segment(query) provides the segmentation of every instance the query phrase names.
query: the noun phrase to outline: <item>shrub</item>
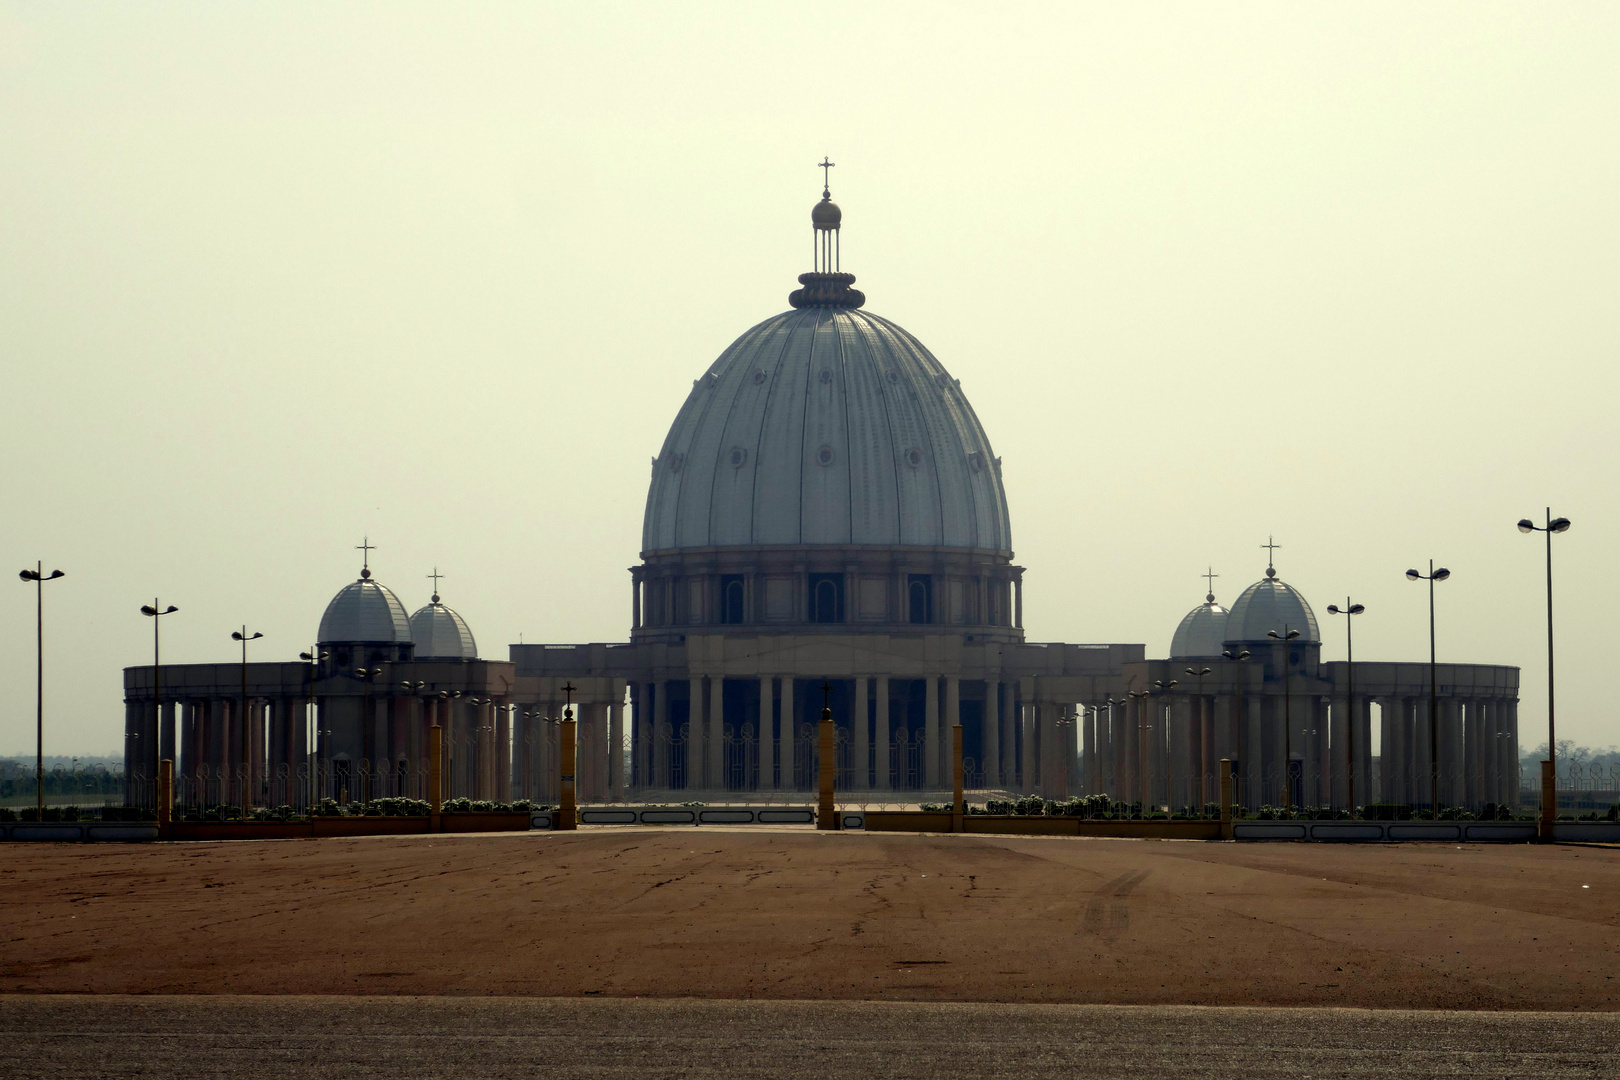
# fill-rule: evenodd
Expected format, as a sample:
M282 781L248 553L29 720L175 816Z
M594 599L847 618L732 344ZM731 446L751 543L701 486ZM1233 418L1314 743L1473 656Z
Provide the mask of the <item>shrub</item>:
M335 817L346 816L345 808L332 798L324 798L310 808L309 813L311 817Z
M6 807L0 807L0 822L14 822L18 820L16 812L10 808Z

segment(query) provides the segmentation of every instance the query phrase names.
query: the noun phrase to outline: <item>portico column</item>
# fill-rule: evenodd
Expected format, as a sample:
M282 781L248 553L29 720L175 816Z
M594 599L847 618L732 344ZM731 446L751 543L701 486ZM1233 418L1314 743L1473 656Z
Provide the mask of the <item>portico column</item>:
M1059 787L1058 776L1061 765L1057 732L1057 706L1050 702L1038 702L1037 711L1039 728L1038 745L1040 776L1040 787L1037 792L1045 798L1056 799Z
M623 751L624 733L624 707L622 701L622 692L616 688L614 698L609 707L608 742L608 781L613 801L623 801L625 797L624 755Z
M875 678L875 731L874 735L875 765L874 783L877 790L883 791L892 790L891 773L892 743L890 716L890 678L886 674Z
M1019 743L1021 736L1018 696L1019 682L1009 681L1004 684L1005 699L997 705L1001 720L1000 728L1001 785L1010 790L1017 790L1020 783ZM1005 704L1005 709L1000 709L1000 704Z
M1022 740L1022 792L1034 794L1040 792L1041 779L1036 725L1039 719L1039 704L1027 696L1021 701L1019 727Z
M931 791L940 785L939 765L941 748L939 679L935 676L930 676L926 679L925 706L924 786Z
M686 771L687 789L698 790L707 788L707 778L705 682L702 676L689 677L688 735L685 741Z
M870 751L868 693L868 677L860 676L855 679L854 702L850 719L852 740L852 788L856 791L866 791L869 787L869 769Z
M795 708L795 678L791 675L784 675L781 680L781 698L779 748L780 787L784 790L792 791L797 789L795 762Z
M1264 700L1258 696L1252 696L1246 699L1248 728L1246 744L1243 752L1245 787L1243 803L1249 809L1259 808L1267 799L1262 784L1263 773L1262 768L1264 753Z
M984 784L987 788L996 789L1003 787L1001 772L1000 740L999 679L993 675L986 682L986 694L983 715L982 752Z
M945 787L951 787L954 783L951 728L960 727L960 679L956 676L947 676L945 680L945 710L942 724L940 770L941 784Z
M1193 716L1194 698L1186 695L1175 695L1168 699L1169 727L1169 750L1166 783L1166 802L1172 811L1180 804L1190 804L1190 778L1192 774Z
M759 677L759 718L756 725L755 748L756 752L755 771L756 779L755 788L762 791L769 790L774 786L773 779L774 758L773 750L774 712L773 690L774 678L767 674Z
M651 767L651 783L654 788L661 791L671 789L669 764L671 734L669 730L668 697L669 681L661 679L654 684L652 709L653 735L649 748Z
M728 790L728 780L725 767L724 717L724 675L717 674L710 677L706 725L709 741L709 778L712 789L719 791Z
M195 776L195 748L198 707L196 701L186 701L181 712L176 764L177 777Z

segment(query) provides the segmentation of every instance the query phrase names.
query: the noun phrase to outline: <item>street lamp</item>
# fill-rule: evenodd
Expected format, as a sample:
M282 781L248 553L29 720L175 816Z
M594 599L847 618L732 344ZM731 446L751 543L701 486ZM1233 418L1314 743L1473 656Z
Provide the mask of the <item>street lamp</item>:
M251 800L251 730L247 713L247 642L264 637L259 631L249 634L244 624L240 631L231 632L232 639L241 643L241 718L243 775L241 792L243 817L247 816Z
M1450 571L1444 567L1436 569L1430 559L1430 572L1427 576L1414 569L1406 570L1406 576L1410 581L1429 581L1429 620L1431 655L1430 668L1430 738L1431 818L1437 821L1439 814L1438 785L1437 704L1437 666L1436 661L1434 583L1449 579Z
M371 777L376 768L375 753L375 717L372 702L372 692L376 679L383 675L382 667L367 668L355 668L350 677L363 682L364 692L361 733L361 750L364 768L360 795L362 804L369 805L372 792Z
M47 575L43 573L41 562L32 570L23 569L18 576L24 581L36 583L36 643L37 649L36 692L36 789L39 820L44 821L43 719L43 582L66 576L59 568Z
M1284 810L1292 811L1291 709L1291 663L1289 643L1299 637L1299 631L1291 629L1284 623L1284 632L1280 635L1276 630L1268 631L1268 637L1283 644L1283 678L1285 694L1285 747L1283 785L1284 791Z
M321 707L319 698L315 693L315 686L322 662L330 658L330 652L320 648L318 644L299 654L299 659L305 662L309 694L305 719L306 741L306 797L311 804L319 798L318 760L320 743L319 718Z
M154 729L159 735L153 740L152 755L160 754L162 718L161 707L161 686L160 643L159 632L161 617L177 612L178 608L173 605L160 609L158 598L154 598L153 605L143 605L139 610L145 616L153 618L154 636ZM155 755L150 763L153 768L154 779L158 769L158 761Z
M1345 608L1330 604L1327 609L1330 614L1344 614L1347 618L1347 689L1346 702L1347 714L1346 737L1347 772L1347 795L1351 819L1356 817L1354 736L1357 721L1354 703L1353 630L1353 617L1365 612L1364 604L1352 603L1347 595Z
M1529 519L1521 519L1516 525L1522 533L1542 532L1546 534L1547 621L1548 657L1548 762L1552 767L1552 792L1546 790L1547 782L1544 778L1543 805L1553 807L1553 817L1556 818L1556 767L1554 668L1553 629L1552 556L1551 538L1553 534L1567 531L1572 523L1566 518L1551 519L1550 506L1546 511L1545 526L1537 526Z

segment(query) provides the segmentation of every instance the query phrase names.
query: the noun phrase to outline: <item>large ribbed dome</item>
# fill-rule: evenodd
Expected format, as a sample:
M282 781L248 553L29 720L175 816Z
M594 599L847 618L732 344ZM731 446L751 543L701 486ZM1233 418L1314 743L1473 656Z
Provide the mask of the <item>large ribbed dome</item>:
M1174 633L1169 655L1172 659L1217 657L1222 654L1228 619L1227 610L1214 601L1211 594L1204 603L1193 609L1183 618Z
M409 624L415 659L421 660L436 660L440 659L469 660L477 658L477 649L472 633L460 615L440 602L436 594L432 603L426 605L410 616Z
M1269 630L1284 633L1285 628L1299 630L1301 643L1321 643L1317 620L1308 602L1293 588L1274 576L1274 571L1268 570L1268 576L1247 588L1234 603L1227 616L1226 641L1249 643L1267 643Z
M408 643L411 639L411 631L404 607L391 591L374 580L362 578L345 586L330 602L319 624L318 643Z
M920 342L889 320L848 306L804 306L766 320L742 335L694 385L655 461L644 521L643 552L722 546L827 544L936 546L1011 552L1010 525L998 459L960 387Z

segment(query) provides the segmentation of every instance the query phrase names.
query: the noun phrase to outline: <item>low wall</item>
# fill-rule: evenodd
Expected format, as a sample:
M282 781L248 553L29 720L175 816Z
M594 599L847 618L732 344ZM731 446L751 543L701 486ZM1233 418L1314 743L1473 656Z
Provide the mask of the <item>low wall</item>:
M91 822L30 822L0 823L0 840L22 842L131 842L154 841L159 837L159 828L156 822Z
M1093 836L1202 840L1219 839L1222 833L1219 821L1099 821L1068 817L997 815L967 815L962 819L965 833L1008 835ZM912 832L952 832L952 814L948 811L868 811L864 815L864 828L869 831Z
M814 807L777 805L692 807L682 806L616 806L583 806L578 809L577 820L580 825L736 825L749 824L772 825L814 825L816 812ZM531 816L532 828L552 828L552 811L536 811Z
M358 836L425 834L431 830L429 817L368 816L364 817L321 817L292 821L174 821L169 827L167 839L183 841L260 840ZM155 822L93 822L0 823L0 840L25 842L134 842L159 840L161 827ZM448 813L441 815L441 831L447 833L523 831L531 829L531 815L528 811Z

